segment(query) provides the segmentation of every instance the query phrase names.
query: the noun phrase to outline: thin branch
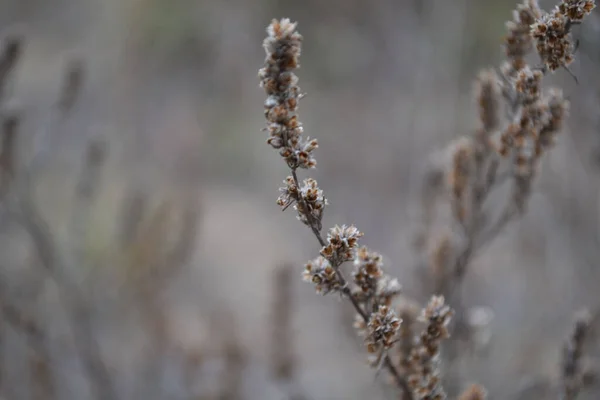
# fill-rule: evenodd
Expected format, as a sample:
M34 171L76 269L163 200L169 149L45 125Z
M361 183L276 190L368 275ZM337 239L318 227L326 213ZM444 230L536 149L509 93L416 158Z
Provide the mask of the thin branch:
M103 361L93 335L89 314L84 297L78 288L65 274L65 263L59 254L51 232L47 224L39 214L28 193L20 193L17 198L16 208L13 216L30 234L39 256L40 261L45 269L61 289L58 293L62 305L67 312L76 348L90 379L93 390L98 400L108 400L117 398L109 373ZM24 184L20 192L26 192Z
M342 288L342 293L347 296L356 311L367 324L369 321L369 315L360 305L357 299L352 293L338 263L333 265ZM408 400L412 399L411 391L407 382L392 362L389 355L385 354L384 365L403 392L404 399ZM311 213L307 212L304 214L308 221L311 229L321 246L324 247L328 244L323 238ZM299 181L295 169L292 169L292 175L295 185L299 188ZM302 210L309 210L303 198L300 196L298 201L302 202Z

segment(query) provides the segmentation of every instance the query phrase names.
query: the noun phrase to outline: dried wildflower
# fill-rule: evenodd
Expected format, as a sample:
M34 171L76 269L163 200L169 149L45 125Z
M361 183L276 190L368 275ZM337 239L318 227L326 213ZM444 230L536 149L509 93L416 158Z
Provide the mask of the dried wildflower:
M336 225L336 226L330 229L327 238L327 245L321 249L321 255L332 261L334 263L340 263L354 259L355 250L358 245L358 239L363 236L363 233L359 231L356 227L343 225L341 226Z
M298 219L308 226L316 221L318 229L321 229L321 224L324 208L328 204L327 199L323 196L323 192L318 186L317 181L311 178L304 179L302 187L298 188L292 176L288 176L284 182L286 186L279 189L280 195L276 202L284 210L294 203L294 208L298 213Z
M464 391L463 391L458 400L485 400L487 397L487 392L483 386L476 384L472 384Z
M339 291L343 286L336 271L326 258L322 257L317 257L316 259L309 262L305 265L305 269L303 273L303 280L315 284L316 292L320 294L325 295L331 292Z
M446 232L437 240L431 252L429 265L433 275L438 283L438 287L443 286L447 279L450 271L448 269L455 257L455 245L452 241L450 234Z
M377 281L377 285L375 293L375 299L377 304L381 304L389 306L391 305L393 299L401 293L402 288L398 280L388 275L384 275Z
M455 218L459 221L464 222L466 217L466 206L465 202L466 198L466 193L468 189L470 176L472 171L471 164L473 149L470 141L459 142L454 151L452 162L452 167L449 178L453 199L452 205Z
M283 210L287 209L291 205L298 201L300 197L299 190L292 176L288 176L284 181L285 187L279 188L280 195L277 200L277 204L282 207Z
M496 128L499 123L499 117L498 113L499 109L499 92L498 77L494 71L490 69L480 73L477 86L477 96L479 107L480 120L485 131L489 132Z
M401 320L397 316L395 312L389 307L384 305L380 305L376 313L371 314L364 333L368 353L374 353L381 349L389 349L393 344L401 324Z
M554 143L554 139L557 133L559 133L562 128L563 123L568 114L569 108L569 102L565 100L562 91L556 89L550 90L544 100L547 110L546 119L539 130L535 150L535 155L539 158L545 149L551 147Z
M568 113L569 103L564 99L561 90L551 90L548 94L538 99L535 103L522 107L518 123L510 124L501 136L501 142L499 150L502 155L512 155L514 177L513 202L521 213L525 210L526 201L530 194L532 185L540 159L544 152L553 145L555 137L559 132Z
M513 21L507 22L506 27L508 32L504 42L505 52L509 61L503 69L507 76L511 76L525 66L525 57L532 47L532 39L530 35L530 27L541 15L541 11L536 0L525 0L523 4L519 4L513 15Z
M441 340L448 338L449 334L447 327L454 312L445 304L443 296L433 296L428 305L422 312L419 318L420 321L427 323L427 326L420 336L418 343L412 351L409 359L410 367L410 374L408 379L408 383L413 395L417 399L445 399L446 395L441 385L439 365L439 350Z
M377 253L369 251L368 248L363 246L357 252L356 257L354 260L354 264L356 268L354 274L354 282L361 290L364 295L369 296L374 294L377 287L377 281L384 275L381 268L383 264L381 255Z
M422 339L427 337L427 340L423 340L423 343L429 343L433 345L433 343L441 339L449 338L449 333L447 327L454 313L449 306L445 305L445 301L443 296L433 296L427 306L422 312L419 318L420 321L428 323L428 327L426 331L426 335L422 335Z
M315 139L306 138L302 136L303 128L297 117L298 100L303 97L297 84L298 78L293 72L299 65L298 59L301 52L302 37L296 30L296 24L285 18L280 21L273 20L267 29L268 35L263 44L266 54L264 66L259 71L259 77L268 97L265 102L265 114L268 124L266 130L270 133L267 143L280 152L290 168L312 168L317 165L312 153L319 146Z
M588 311L581 311L576 317L572 332L565 344L563 351L562 369L563 383L563 394L565 400L575 400L583 385L583 374L581 366L581 360L583 351L583 347L589 328L591 317Z
M561 14L566 16L570 21L575 22L581 22L585 16L589 15L596 6L594 0L563 0L557 7L557 9Z
M551 72L561 67L567 67L573 60L573 55L575 47L570 36L571 21L567 16L559 12L547 13L536 19L536 21L531 27L531 33L536 42L536 49L542 61Z
M523 104L527 105L532 103L539 99L541 91L540 87L543 74L541 70L533 70L528 66L526 66L519 71L515 79L514 86Z
M410 356L415 344L415 337L414 332L415 324L419 315L420 311L419 305L407 299L403 298L397 308L397 313L402 322L399 332L399 344L397 347L400 366L406 370L409 370L411 365L410 360Z

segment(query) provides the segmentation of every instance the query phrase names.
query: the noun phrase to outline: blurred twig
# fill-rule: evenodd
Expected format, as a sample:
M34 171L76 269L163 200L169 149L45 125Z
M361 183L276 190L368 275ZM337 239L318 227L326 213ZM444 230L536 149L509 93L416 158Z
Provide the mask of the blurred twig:
M2 149L4 183L7 190L3 199L4 205L13 219L21 225L29 234L38 253L41 264L50 277L55 281L59 288L59 295L61 303L67 312L76 348L87 372L94 394L98 400L110 400L116 398L110 375L102 359L93 334L90 317L90 310L85 299L79 288L67 275L70 260L64 255L60 253L60 249L54 238L53 234L38 210L32 193L31 168L16 172L16 145L21 116L15 115L4 115L2 120L3 132L3 143L11 144ZM5 44L4 57L12 60L9 64L12 69L17 62L18 50L14 56L14 49L20 47L11 39ZM6 84L10 70L3 72L1 86Z

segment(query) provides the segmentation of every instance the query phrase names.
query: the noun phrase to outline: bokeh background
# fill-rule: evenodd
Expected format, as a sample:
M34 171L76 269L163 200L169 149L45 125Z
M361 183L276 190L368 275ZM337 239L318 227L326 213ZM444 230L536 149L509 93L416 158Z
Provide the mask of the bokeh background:
M364 243L384 253L387 271L399 278L406 295L422 303L431 294L422 292L422 254L413 246L421 221L421 186L432 157L454 139L477 127L473 85L479 69L500 64L505 21L511 18L515 0L302 0L1 0L0 29L25 35L24 55L14 73L7 97L19 107L22 118L19 154L25 165L41 145L49 155L34 180L35 200L60 250L76 256L64 269L83 294L94 336L120 399L395 399L395 393L367 366L363 348L352 329L352 312L334 296L322 298L301 280L302 265L319 251L310 231L296 221L292 210L282 214L275 202L287 167L265 143L262 91L256 74L264 59L262 41L271 18L291 17L305 38L299 74L301 88L309 95L301 102L300 115L308 135L319 139L317 178L331 204L325 214L325 226L351 222L365 232ZM450 368L461 377L460 387L476 381L486 387L492 399L558 398L551 386L560 381L560 353L576 310L600 307L600 75L600 15L596 12L574 33L581 43L572 70L579 84L564 70L548 79L563 89L571 101L571 116L556 146L546 158L525 217L512 225L475 259L464 285L465 304L487 310L490 339L461 356ZM47 275L27 233L3 216L0 235L3 299L37 322L48 350L55 395L42 391L37 398L86 399L95 397L73 343L73 332L59 295L63 288ZM26 333L3 322L0 337L1 355L0 392L5 400L32 398L38 391ZM73 58L83 60L83 87L69 118L56 118L56 106L65 70ZM85 175L89 142L101 142L107 159L96 177ZM83 203L77 187L88 182L94 197ZM600 392L592 385L580 398L596 399ZM289 363L291 374L277 374L277 363ZM598 355L598 342L592 340L586 354Z

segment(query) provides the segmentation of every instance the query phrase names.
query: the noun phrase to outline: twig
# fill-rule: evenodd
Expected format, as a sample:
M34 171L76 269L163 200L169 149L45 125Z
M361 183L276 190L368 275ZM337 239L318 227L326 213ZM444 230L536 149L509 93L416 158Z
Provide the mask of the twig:
M349 288L347 281L339 267L341 265L333 265L334 268L342 289L342 293L349 299L357 313L361 316L366 324L369 320L369 316L365 310L360 305L358 301ZM411 391L405 379L396 367L392 362L388 354L386 352L384 360L384 365L403 392L404 399L408 400L412 399ZM309 213L304 213L310 223L309 227L310 227L320 245L324 247L327 245L315 223L313 216ZM292 169L292 175L296 187L300 187L295 169ZM308 210L307 206L303 198L301 196L298 201L302 202L305 210Z

